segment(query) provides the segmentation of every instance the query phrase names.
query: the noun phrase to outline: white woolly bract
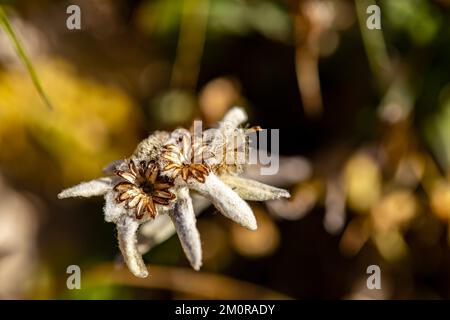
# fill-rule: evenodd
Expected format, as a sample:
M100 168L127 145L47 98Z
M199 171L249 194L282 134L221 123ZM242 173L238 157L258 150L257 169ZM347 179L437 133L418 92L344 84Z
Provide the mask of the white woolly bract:
M254 215L248 204L242 199L229 187L225 184L214 174L210 173L206 178L204 183L200 183L192 178L188 183L189 187L198 192L205 197L226 217L251 230L257 230L257 223Z
M169 213L170 216L174 224L183 249L191 265L195 270L199 270L202 263L202 252L199 232L196 226L196 219L191 198L189 195L189 189L186 187L180 187L177 191L178 200L175 205L173 211Z
M148 276L148 271L143 261L142 257L137 248L137 242L136 235L139 225L139 224L134 218L127 216L122 216L117 222L117 236L119 244L119 247L123 255L125 262L132 273L137 277L144 278Z
M226 184L244 200L253 201L262 201L273 200L281 198L289 198L290 196L289 192L284 189L278 188L265 184L259 182L254 180L243 178L233 175L223 175L219 178Z
M74 197L83 197L102 196L112 188L113 180L110 176L97 179L86 182L83 182L77 185L64 190L58 194L58 198L60 199Z

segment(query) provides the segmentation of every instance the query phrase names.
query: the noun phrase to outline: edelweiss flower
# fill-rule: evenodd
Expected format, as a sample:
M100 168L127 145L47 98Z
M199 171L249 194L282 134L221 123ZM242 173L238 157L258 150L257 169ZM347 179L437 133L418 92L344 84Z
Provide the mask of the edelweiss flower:
M193 198L205 204L205 198L217 208L222 214L243 226L253 230L257 228L256 220L250 207L244 200L265 201L291 196L287 191L237 176L243 171L244 163L231 173L215 173L210 170L211 166L221 163L222 159L218 160L216 151L222 150L237 134L242 135L239 125L246 121L246 115L241 108L232 108L214 133L201 144L192 143L190 131L178 129L170 134L165 132L156 132L140 143L128 161L115 161L104 170L115 175L86 182L60 192L58 198L79 197L86 197L104 195L105 199L104 213L106 221L117 224L119 247L130 270L137 277L148 277L148 271L142 259L142 250L138 250L137 233L140 225L145 222L155 224L155 230L163 230L167 236L172 231L164 227L168 215L177 233L184 251L193 268L198 271L202 263L202 254L200 236L196 226ZM202 159L207 149L212 152ZM173 180L173 185L169 185L166 179ZM191 190L198 192L191 195ZM155 220L150 219L158 215Z
M169 190L174 184L166 180L162 180L158 175L159 171L155 163L142 161L137 167L133 160L127 161L127 170L117 170L116 174L120 177L126 180L118 183L114 186L113 190L117 192L116 202L120 203L125 202L125 209L135 209L135 217L141 220L146 213L152 218L155 218L157 213L155 203L162 205L168 205L170 201L174 199L175 195Z

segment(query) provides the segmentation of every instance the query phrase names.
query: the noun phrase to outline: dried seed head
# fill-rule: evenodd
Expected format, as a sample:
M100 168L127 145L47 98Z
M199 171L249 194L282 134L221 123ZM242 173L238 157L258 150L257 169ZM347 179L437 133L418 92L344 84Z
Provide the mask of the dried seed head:
M186 133L179 136L175 141L165 145L161 157L166 163L162 171L171 171L171 177L174 179L179 176L186 182L189 178L194 178L199 182L203 183L210 170L205 161L210 155L207 154L207 145L197 142L193 142L190 136Z
M173 186L173 183L160 177L158 168L154 162L149 162L141 161L137 166L133 160L127 161L127 170L117 170L115 174L125 180L116 184L113 189L117 194L115 199L117 203L125 203L125 208L132 211L137 219L141 219L146 215L153 219L157 213L155 204L162 205L169 205L170 201L174 199L175 195L168 190Z

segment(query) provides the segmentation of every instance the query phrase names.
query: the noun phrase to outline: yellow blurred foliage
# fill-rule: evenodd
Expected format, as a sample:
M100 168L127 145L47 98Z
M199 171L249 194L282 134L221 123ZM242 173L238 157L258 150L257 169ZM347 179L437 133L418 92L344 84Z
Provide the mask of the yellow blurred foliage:
M375 244L379 252L384 259L390 263L393 263L400 260L406 258L409 252L409 248L407 244L404 239L402 234L396 230L388 230L390 231L376 233L372 237Z
M343 234L340 240L339 246L341 253L347 256L354 256L359 252L370 237L370 220L363 217L356 217L350 221Z
M441 180L434 183L431 190L430 199L430 205L433 213L438 217L444 220L448 220L450 216L450 185L447 181Z
M28 184L37 184L53 189L59 188L59 184L69 185L101 175L101 168L112 160L126 157L131 152L137 143L140 124L140 113L126 94L116 87L105 85L77 74L73 66L66 62L53 60L35 63L45 89L54 107L52 111L48 110L40 98L27 74L21 70L0 71L0 164L8 168L8 174Z
M377 231L382 232L394 229L400 229L406 226L417 213L418 211L418 205L413 193L408 190L397 190L386 195L372 208L371 212L374 226Z
M350 208L358 213L367 213L378 200L381 192L382 178L380 169L377 163L369 155L362 153L358 153L350 158L345 167L345 184L346 188L348 205Z

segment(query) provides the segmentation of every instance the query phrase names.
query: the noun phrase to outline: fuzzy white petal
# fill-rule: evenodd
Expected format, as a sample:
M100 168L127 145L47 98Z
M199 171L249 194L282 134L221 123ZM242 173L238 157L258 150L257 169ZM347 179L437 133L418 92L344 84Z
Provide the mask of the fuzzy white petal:
M117 224L117 228L119 247L122 253L124 260L128 267L131 272L137 277L144 278L148 276L148 271L143 261L142 257L137 248L137 241L136 236L139 224L134 218L126 216L122 216L119 220Z
M210 173L206 178L204 183L201 183L193 179L188 180L189 187L195 190L210 200L215 207L225 216L245 227L251 230L257 230L257 223L254 215L248 204L242 199L229 187L225 184L214 174Z
M58 198L60 199L72 197L86 197L99 196L103 195L109 191L112 187L113 179L110 177L105 177L93 180L87 182L83 182L77 185L70 188L64 190L58 194Z
M232 175L223 175L219 178L226 184L244 200L255 201L260 201L273 200L281 198L288 198L291 196L287 190L278 188L255 181L256 180L247 179Z
M202 262L202 253L200 237L196 224L196 219L188 188L186 187L180 187L177 191L177 200L174 207L174 210L169 213L179 238L184 251L192 267L196 270L200 269Z
M229 126L232 130L236 129L239 125L245 122L248 118L246 113L243 108L239 107L235 107L231 108L225 115L220 125L219 126L220 129L224 129L224 126Z
M115 194L113 190L110 190L105 196L105 204L103 209L104 211L104 217L106 222L117 222L119 218L123 215L126 215L126 211L123 206L123 205L118 204L115 200Z

